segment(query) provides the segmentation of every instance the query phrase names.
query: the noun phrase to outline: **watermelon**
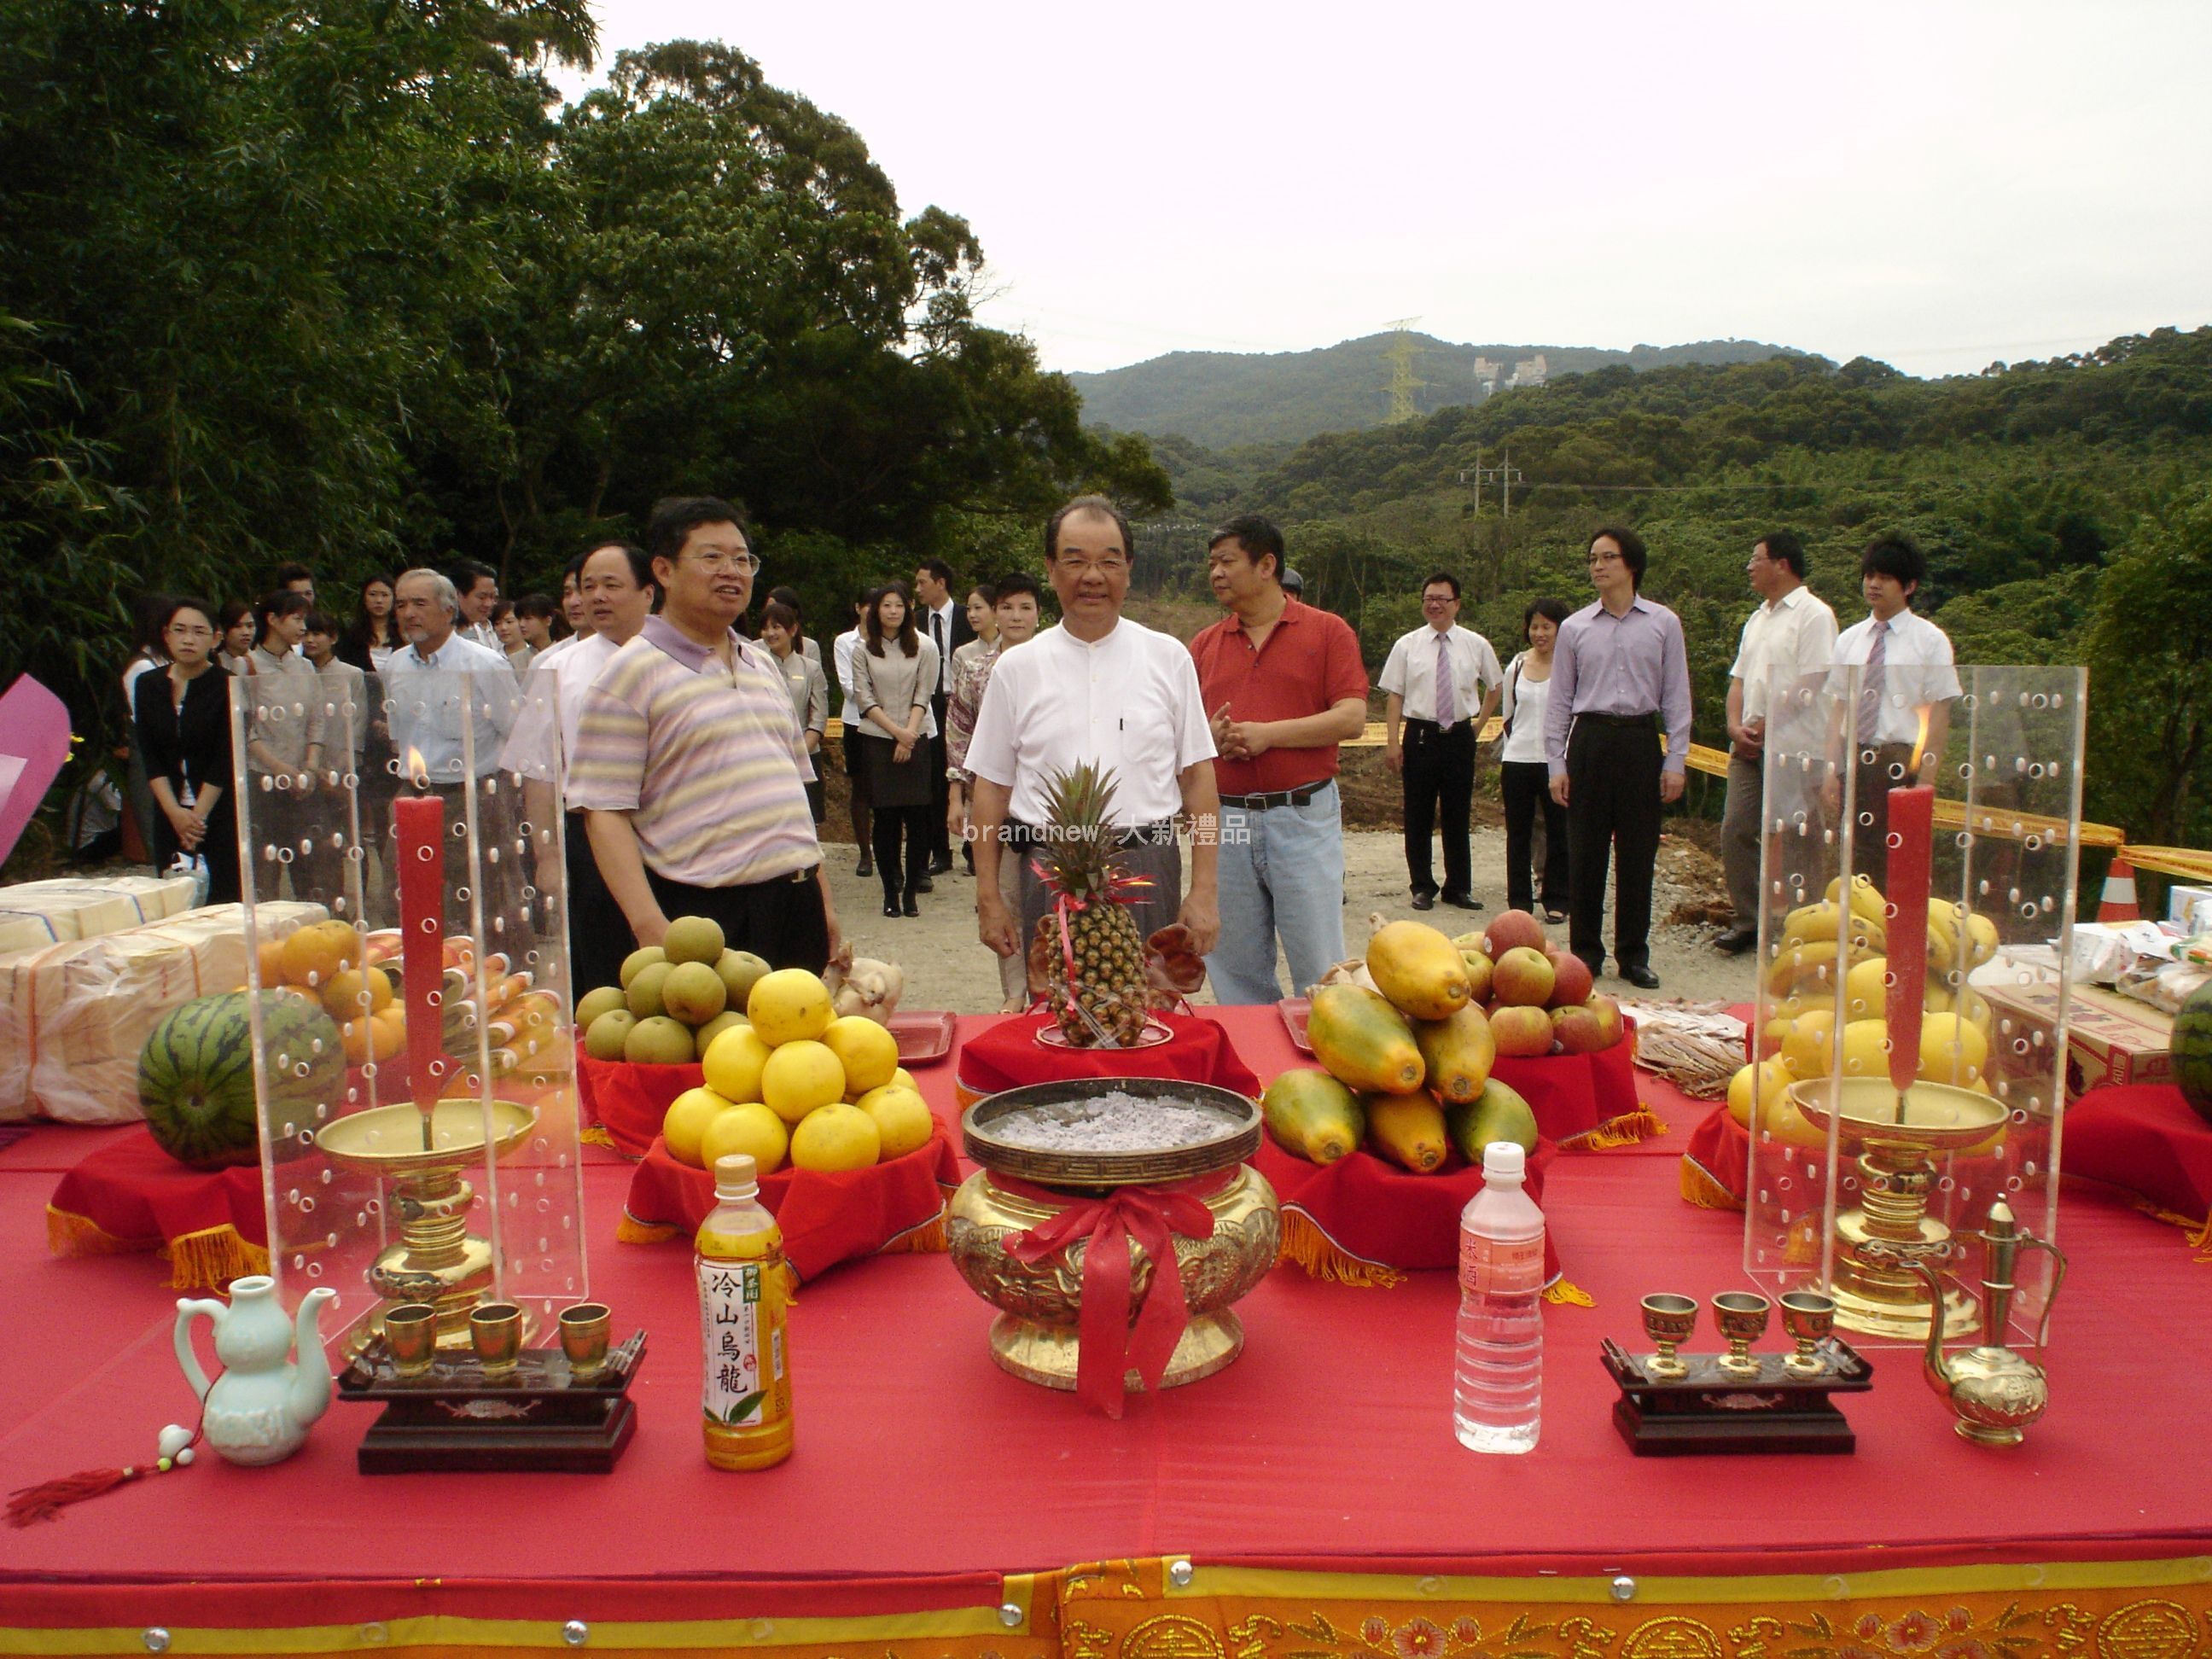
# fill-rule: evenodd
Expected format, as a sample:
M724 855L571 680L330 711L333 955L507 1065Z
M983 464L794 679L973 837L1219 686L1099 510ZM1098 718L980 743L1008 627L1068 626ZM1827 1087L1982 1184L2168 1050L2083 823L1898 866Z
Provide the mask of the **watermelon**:
M2212 981L2208 981L2185 1000L2174 1021L2170 1042L2174 1078L2187 1103L2205 1121L2212 1123Z
M246 991L195 999L173 1010L157 1024L142 1051L138 1076L139 1097L149 1132L164 1151L191 1168L210 1169L256 1163L259 1156L252 1034ZM281 1142L315 1123L319 1108L337 1105L345 1089L346 1071L340 1031L319 1003L294 992L266 991L260 994L264 1038L268 1056L271 1139Z

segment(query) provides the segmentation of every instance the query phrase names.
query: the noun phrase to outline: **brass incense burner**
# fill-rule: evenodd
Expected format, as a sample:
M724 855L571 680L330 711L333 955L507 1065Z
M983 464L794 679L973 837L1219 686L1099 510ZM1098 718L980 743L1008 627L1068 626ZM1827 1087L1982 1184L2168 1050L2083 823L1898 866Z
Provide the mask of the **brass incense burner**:
M537 1123L532 1108L509 1101L448 1098L436 1103L425 1132L424 1115L412 1104L382 1107L331 1119L317 1135L319 1147L332 1162L377 1176L390 1183L391 1208L400 1222L399 1237L380 1251L368 1273L369 1288L382 1300L379 1308L356 1331L362 1342L381 1334L385 1312L406 1304L428 1304L435 1309L436 1347L466 1351L471 1345L471 1315L492 1292L495 1276L492 1245L469 1230L468 1217L477 1194L464 1172L515 1147ZM494 1129L489 1148L484 1136L487 1109Z
M1004 1370L1044 1387L1073 1391L1077 1386L1085 1266L1092 1241L1080 1237L1039 1261L1024 1261L1007 1254L1008 1242L1075 1205L1124 1188L1165 1186L1225 1171L1234 1173L1200 1199L1214 1224L1207 1239L1174 1235L1171 1246L1191 1316L1160 1381L1163 1389L1194 1382L1227 1367L1243 1350L1244 1331L1232 1308L1273 1267L1280 1237L1277 1194L1262 1175L1242 1161L1258 1146L1261 1118L1254 1102L1231 1091L1175 1079L1073 1079L1006 1091L975 1103L962 1119L965 1150L981 1167L956 1193L946 1212L949 1248L953 1264L975 1293L998 1310L988 1339L993 1358ZM1010 1143L993 1127L1027 1108L1075 1103L1111 1092L1201 1107L1220 1114L1221 1133L1199 1144L1135 1151L1041 1151ZM1143 1305L1162 1265L1130 1238L1132 1316ZM1123 1380L1129 1392L1142 1387L1133 1367ZM1018 1192L1001 1182L1020 1182L1030 1190Z
M1902 1097L1885 1076L1810 1080L1792 1085L1789 1097L1817 1131L1829 1128L1833 1091L1835 1130L1843 1150L1856 1153L1862 1185L1860 1206L1838 1212L1832 1287L1837 1326L1870 1335L1923 1342L1936 1321L1935 1296L1918 1264L1942 1261L1949 1253L1951 1227L1928 1213L1929 1195L1936 1184L1936 1158L1968 1150L1997 1135L2008 1120L2004 1104L1977 1091L1942 1084L1915 1082ZM1964 1291L1954 1286L1941 1294L1943 1314L1960 1324L1972 1317L1972 1303Z

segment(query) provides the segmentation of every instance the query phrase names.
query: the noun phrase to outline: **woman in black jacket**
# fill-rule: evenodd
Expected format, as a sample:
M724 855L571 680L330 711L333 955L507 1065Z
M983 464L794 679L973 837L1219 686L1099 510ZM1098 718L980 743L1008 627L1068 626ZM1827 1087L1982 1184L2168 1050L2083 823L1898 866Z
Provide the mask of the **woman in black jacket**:
M233 760L233 732L228 694L231 676L213 660L219 640L213 610L198 599L178 599L164 606L159 629L169 665L139 675L133 690L134 717L158 811L153 852L156 870L166 869L179 851L204 857L209 872L209 903L235 902L240 898L240 874Z

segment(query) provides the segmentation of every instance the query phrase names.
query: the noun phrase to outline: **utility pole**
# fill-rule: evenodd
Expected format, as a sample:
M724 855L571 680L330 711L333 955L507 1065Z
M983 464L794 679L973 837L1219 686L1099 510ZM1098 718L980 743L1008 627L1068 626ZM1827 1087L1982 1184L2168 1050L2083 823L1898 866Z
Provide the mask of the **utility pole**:
M1501 487L1504 517L1510 520L1511 488L1516 483L1523 482L1523 474L1510 463L1510 450L1503 452L1500 465L1482 466L1478 449L1475 466L1459 471L1458 478L1462 484L1471 483L1474 489L1474 510L1479 516L1482 485L1486 482L1498 483Z

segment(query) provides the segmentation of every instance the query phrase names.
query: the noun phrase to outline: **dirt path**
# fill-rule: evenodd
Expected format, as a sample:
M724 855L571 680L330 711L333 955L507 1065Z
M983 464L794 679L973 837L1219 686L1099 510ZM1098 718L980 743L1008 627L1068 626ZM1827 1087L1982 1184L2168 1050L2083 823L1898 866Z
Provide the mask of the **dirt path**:
M853 876L855 852L849 843L825 845L839 913L858 953L899 962L908 974L905 1007L986 1013L999 1006L994 961L975 935L973 879L959 872L937 878L935 891L921 897L920 919L894 921L882 917L880 884ZM1711 924L1664 921L1671 915L1703 915L1713 902L1718 872L1710 854L1679 836L1663 839L1653 910L1652 964L1662 979L1659 997L1747 1001L1752 994L1753 971L1749 955L1730 960L1711 949ZM1411 909L1400 836L1390 832L1347 832L1346 927L1348 953L1363 948L1370 913L1427 921L1453 933L1472 930L1504 906L1502 830L1477 825L1473 846L1475 890L1489 908L1485 913L1437 908L1424 915ZM1638 994L1624 982L1607 975L1599 988L1613 994ZM1563 924L1547 930L1563 944L1567 932Z

